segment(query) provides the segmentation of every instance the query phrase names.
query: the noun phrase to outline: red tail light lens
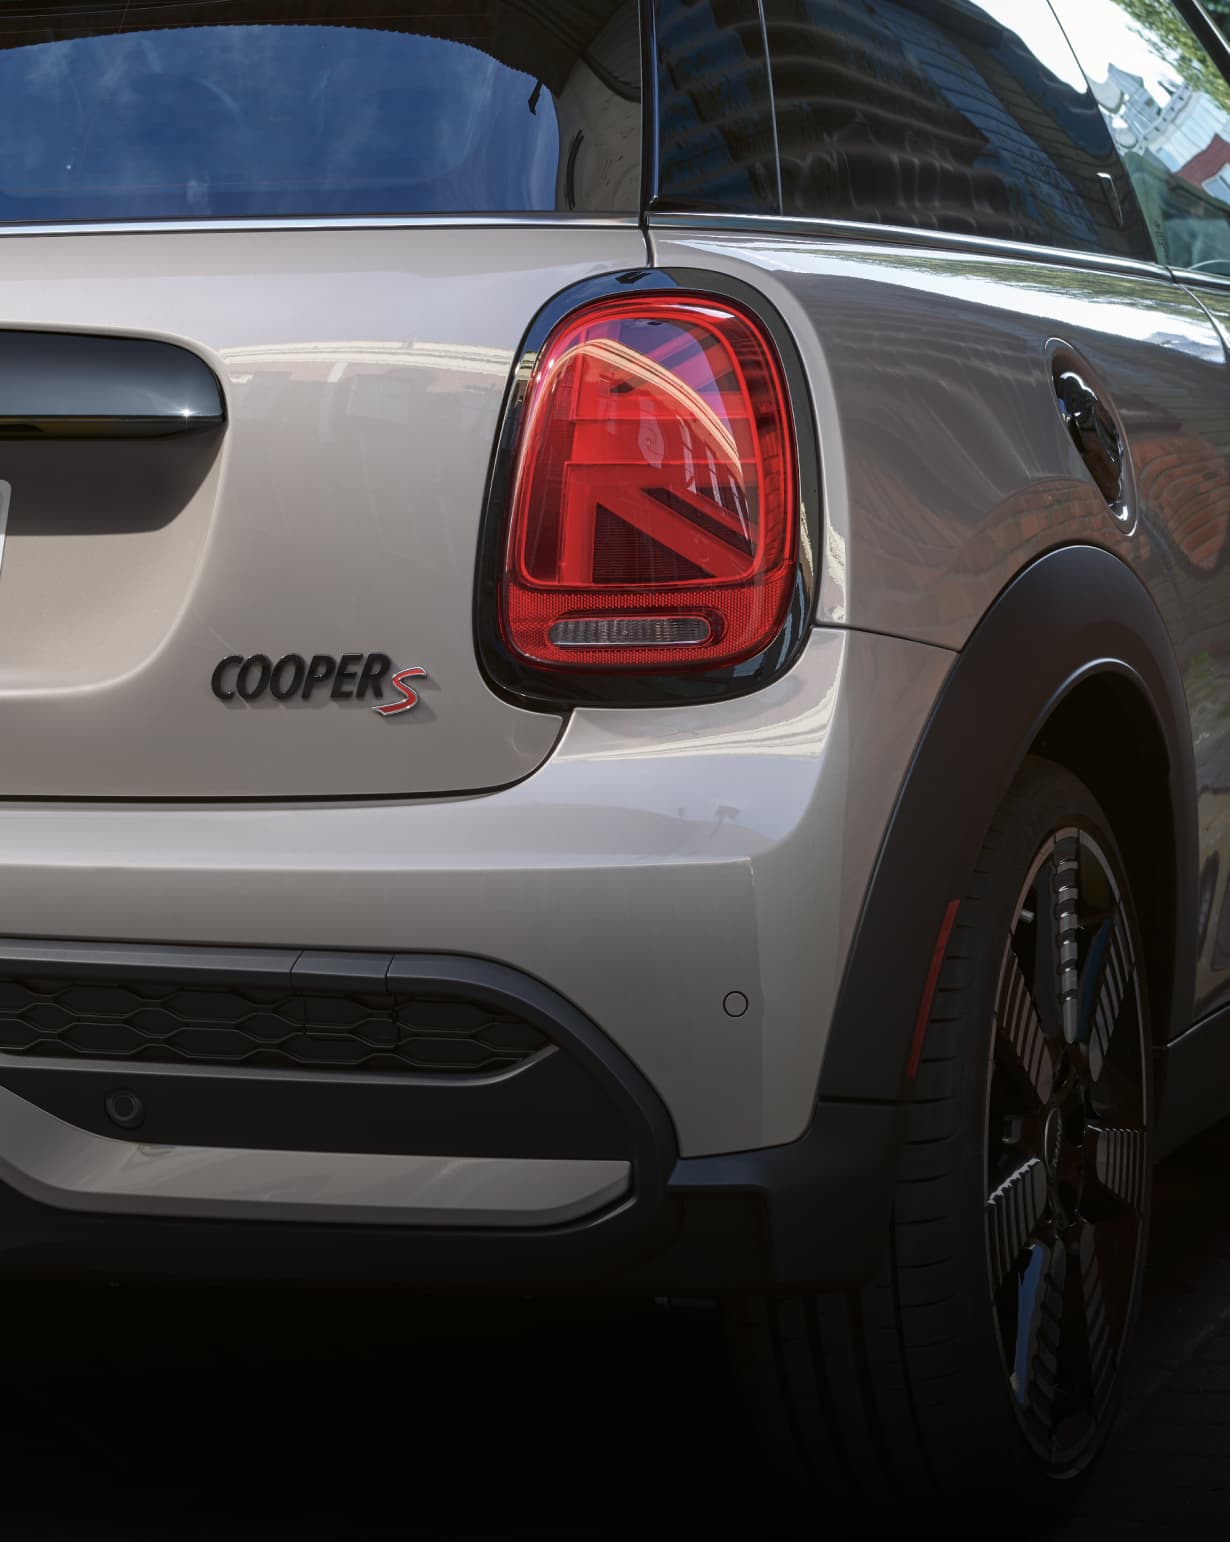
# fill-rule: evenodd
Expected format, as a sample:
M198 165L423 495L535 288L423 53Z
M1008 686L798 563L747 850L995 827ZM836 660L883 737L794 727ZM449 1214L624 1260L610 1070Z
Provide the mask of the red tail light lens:
M500 625L506 645L522 658L550 668L661 671L730 665L761 653L780 631L790 603L798 554L797 476L791 415L782 365L771 338L757 318L724 299L673 293L602 299L564 319L547 338L534 368L521 415L500 599Z

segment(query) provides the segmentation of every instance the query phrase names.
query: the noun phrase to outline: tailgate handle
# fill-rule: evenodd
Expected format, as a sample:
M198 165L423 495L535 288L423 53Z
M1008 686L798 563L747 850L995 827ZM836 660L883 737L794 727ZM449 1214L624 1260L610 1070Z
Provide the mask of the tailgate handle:
M198 355L176 345L149 339L77 333L0 330L0 439L135 439L194 433L226 426L226 411L221 387L212 369Z

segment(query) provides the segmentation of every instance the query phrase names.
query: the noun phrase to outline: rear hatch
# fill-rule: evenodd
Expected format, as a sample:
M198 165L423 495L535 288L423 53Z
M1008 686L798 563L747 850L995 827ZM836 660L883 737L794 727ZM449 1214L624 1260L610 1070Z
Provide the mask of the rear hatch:
M475 559L488 468L509 376L529 320L553 294L585 277L644 264L639 206L639 46L635 3L470 0L463 6L236 3L135 4L109 11L73 4L0 16L0 481L0 796L213 798L431 794L490 788L528 774L551 750L559 719L518 709L489 690L476 663L472 615ZM193 394L217 395L216 422ZM173 345L133 350L133 338Z

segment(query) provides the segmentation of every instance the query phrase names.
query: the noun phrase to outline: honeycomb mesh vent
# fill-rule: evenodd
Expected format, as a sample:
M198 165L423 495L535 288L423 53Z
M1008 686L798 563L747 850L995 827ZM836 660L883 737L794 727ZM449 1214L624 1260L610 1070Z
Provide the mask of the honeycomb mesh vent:
M480 1003L413 993L314 992L294 987L271 989L146 981L128 982L23 978L0 979L0 1054L224 1067L467 1075L489 1073L518 1065L548 1045L545 1035L516 1015Z

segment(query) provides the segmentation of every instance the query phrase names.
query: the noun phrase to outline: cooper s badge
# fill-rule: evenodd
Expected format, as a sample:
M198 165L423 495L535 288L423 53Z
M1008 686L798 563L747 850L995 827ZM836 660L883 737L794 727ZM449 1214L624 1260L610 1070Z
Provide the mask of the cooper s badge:
M337 656L316 654L309 657L290 653L274 661L269 655L230 655L219 662L212 673L211 690L220 701L252 703L267 695L278 701L311 700L318 692L338 701L374 699L372 709L384 717L402 714L416 706L420 696L408 681L427 677L427 670L416 666L395 671L391 657L382 653L348 653ZM397 695L391 700L384 700L386 682Z

